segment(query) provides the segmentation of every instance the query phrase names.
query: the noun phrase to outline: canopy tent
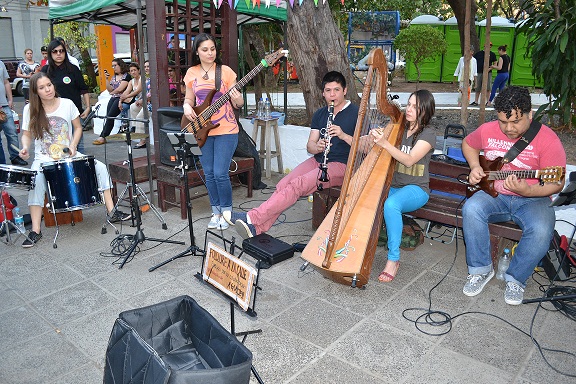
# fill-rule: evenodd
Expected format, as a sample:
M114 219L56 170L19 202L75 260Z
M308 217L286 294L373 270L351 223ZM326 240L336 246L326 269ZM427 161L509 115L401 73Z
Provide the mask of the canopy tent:
M109 24L118 26L127 29L134 28L137 24L137 0L102 0L98 1L88 0L49 0L49 18L55 23L73 21L81 21L102 24ZM287 21L287 16L286 1L282 0L278 6L274 6L266 7L263 5L254 8L250 5L247 5L245 1L241 0L236 5L235 9L238 14L236 22L240 25L248 23L260 23L274 21ZM141 0L142 5L143 23L146 24L146 0ZM204 2L204 7L209 7L210 2ZM166 1L166 3L174 3L171 1Z

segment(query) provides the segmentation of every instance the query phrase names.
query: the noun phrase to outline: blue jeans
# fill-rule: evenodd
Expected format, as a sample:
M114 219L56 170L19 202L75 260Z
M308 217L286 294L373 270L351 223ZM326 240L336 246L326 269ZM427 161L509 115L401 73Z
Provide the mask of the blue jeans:
M400 248L403 226L402 213L414 211L420 208L427 203L429 196L421 187L414 185L408 185L401 188L397 188L391 187L387 198L384 204L384 217L388 239L388 260L393 261L398 261L400 257Z
M229 134L225 135L208 136L204 145L201 149L202 153L200 160L204 173L206 185L208 192L213 214L220 214L224 211L231 211L232 207L232 189L229 174L230 164L238 142L238 134Z
M555 210L549 206L551 201L549 197L531 198L499 194L495 199L481 190L466 201L463 207L463 229L466 246L466 257L469 274L487 274L493 268L490 249L490 240L488 223L513 221L523 230L522 235L504 279L515 282L523 287L535 268L548 251L555 224Z
M509 73L507 72L505 73L498 73L493 83L489 101L492 102L496 94L497 89L499 92L503 90L506 86L507 82L509 78Z
M7 121L0 124L0 131L3 130L7 140L8 150L10 159L13 159L19 156L19 152L12 147L20 148L18 136L16 132L16 127L13 119L12 110L7 106L2 107L3 111L7 114ZM3 163L7 162L2 149L2 156L0 159L5 158Z

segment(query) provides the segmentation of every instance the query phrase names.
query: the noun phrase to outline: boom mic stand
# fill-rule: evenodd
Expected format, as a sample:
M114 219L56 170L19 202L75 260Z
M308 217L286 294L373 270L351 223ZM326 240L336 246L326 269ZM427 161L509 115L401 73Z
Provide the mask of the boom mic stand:
M125 238L130 240L131 244L124 252L124 258L119 267L120 270L132 255L138 245L146 240L162 243L181 244L185 244L182 242L163 239L149 238L145 236L141 226L141 216L139 204L139 195L135 181L135 175L132 152L131 137L131 133L128 127L130 121L142 121L138 119L132 119L121 116L122 117L116 117L106 116L107 119L121 120L125 132L128 151L128 155L130 178L132 193L131 206L132 214L135 218L137 230L134 235L121 235L117 238Z
M202 155L193 134L189 133L166 133L177 154L180 165L174 168L181 170L181 176L184 180L186 202L188 223L190 239L190 245L186 250L148 269L151 272L168 263L179 258L187 256L203 256L205 252L196 246L193 229L192 210L192 206L190 196L188 178L188 170L190 167L190 160L194 161L192 155Z

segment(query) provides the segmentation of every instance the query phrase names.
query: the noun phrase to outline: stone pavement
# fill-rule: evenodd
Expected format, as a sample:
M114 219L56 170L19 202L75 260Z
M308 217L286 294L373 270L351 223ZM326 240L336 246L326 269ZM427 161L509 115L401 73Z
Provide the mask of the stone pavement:
M390 284L378 283L377 276L384 266L385 249L378 248L369 285L362 290L334 283L324 278L310 266L302 273L300 254L261 272L255 319L236 310L236 331L263 329L261 334L247 336L246 345L254 354L254 365L265 383L574 383L573 379L557 373L546 364L527 335L533 322L533 335L542 347L575 352L575 323L557 311L538 310L535 304L512 307L503 302L504 283L493 279L479 296L470 299L461 293L466 275L464 248L460 240L457 247L426 239L425 243L412 252L402 251L402 264L396 279ZM156 303L184 294L194 298L226 327L230 325L229 301L193 276L200 271L202 258L195 256L180 258L152 272L147 269L184 250L189 244L187 221L180 219L179 208L170 208L163 216L169 227L165 231L150 210L142 215L145 236L185 241L185 246L144 241L123 269L118 269L119 258L111 255L111 243L116 236L109 226L107 234L100 234L105 214L104 207L85 209L83 222L61 227L56 250L50 245L56 229L43 227L44 238L34 248L22 249L19 238L16 245L0 245L0 322L2 326L0 370L0 384L30 383L89 384L102 382L105 353L109 335L117 315L123 311ZM269 233L289 243L307 241L311 236L311 204L304 198L284 214ZM421 332L403 316L413 319L425 312L419 309L405 313L406 308L430 308L452 317L452 328L422 326L426 332L447 334L434 336ZM86 132L87 152L101 160L116 161L126 157L125 146L119 142L97 147L90 145L95 136ZM205 230L210 212L206 196L192 201L196 243L203 248ZM234 206L247 210L267 198L271 190L255 191L253 198L247 200L245 188L234 188ZM545 356L556 369L575 374L574 359L564 354L546 352ZM11 188L13 193L26 214L26 192ZM525 297L539 297L538 284L530 280ZM238 237L232 228L223 232L226 238ZM121 233L134 234L136 229L124 225ZM272 186L279 180L277 175L265 182ZM444 320L439 313L433 320Z

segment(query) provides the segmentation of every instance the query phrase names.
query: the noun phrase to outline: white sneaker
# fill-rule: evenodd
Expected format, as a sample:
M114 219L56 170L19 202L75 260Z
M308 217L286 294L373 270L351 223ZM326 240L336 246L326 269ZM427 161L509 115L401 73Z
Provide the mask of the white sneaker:
M207 229L214 229L218 228L220 220L221 220L221 215L212 214L210 222L209 221Z
M217 227L217 229L222 230L228 229L229 228L229 224L225 219L223 215L221 215L218 222Z
M506 287L504 295L505 302L510 305L518 305L522 304L524 293L524 289L518 283L511 281L506 282Z

